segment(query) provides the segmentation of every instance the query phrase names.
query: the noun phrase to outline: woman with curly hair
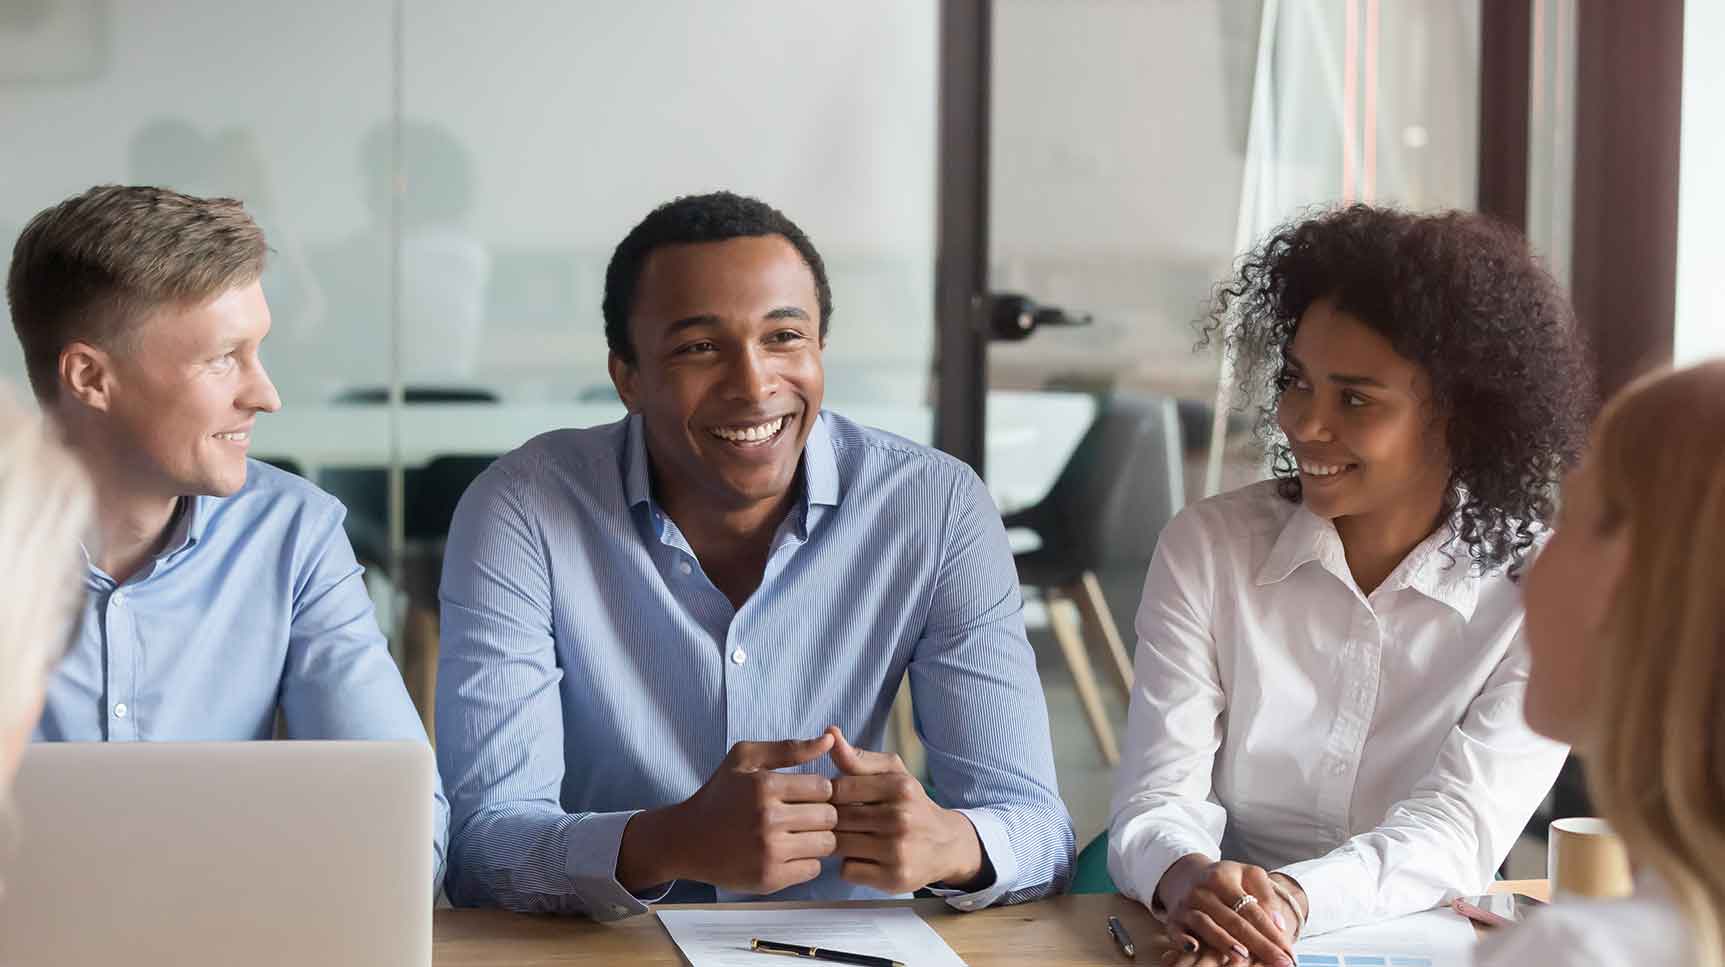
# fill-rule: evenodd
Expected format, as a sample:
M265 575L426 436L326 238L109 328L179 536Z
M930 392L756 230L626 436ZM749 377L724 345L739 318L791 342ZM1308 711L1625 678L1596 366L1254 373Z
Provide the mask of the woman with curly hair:
M1111 815L1109 868L1119 886L1165 920L1177 947L1172 963L1290 964L1295 937L1429 909L1452 896L1482 892L1562 766L1566 749L1529 731L1521 714L1527 669L1517 575L1552 515L1556 479L1578 454L1592 407L1591 378L1566 300L1517 234L1475 214L1415 215L1357 204L1284 227L1247 258L1219 292L1207 333L1234 353L1242 385L1264 402L1264 435L1272 443L1274 479L1195 503L1161 533L1137 618L1136 680Z
M1725 594L1725 399L1725 359L1645 379L1622 392L1607 406L1583 465L1570 474L1558 528L1525 580L1530 671L1525 715L1537 731L1571 743L1586 761L1594 800L1622 837L1637 871L1636 895L1621 900L1560 902L1480 950L1478 964L1500 967L1684 964L1701 967L1725 965Z

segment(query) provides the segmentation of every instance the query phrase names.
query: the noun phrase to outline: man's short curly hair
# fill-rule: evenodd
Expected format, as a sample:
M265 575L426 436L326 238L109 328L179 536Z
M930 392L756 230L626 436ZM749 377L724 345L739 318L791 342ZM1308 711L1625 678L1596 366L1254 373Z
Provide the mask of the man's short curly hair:
M1278 398L1290 383L1286 354L1306 308L1324 297L1387 338L1397 353L1421 366L1430 377L1436 411L1447 418L1447 444L1452 466L1448 499L1456 535L1481 573L1506 566L1514 577L1540 528L1553 519L1558 479L1578 457L1597 403L1592 370L1569 303L1518 232L1485 216L1459 211L1425 215L1357 204L1287 224L1244 258L1232 278L1220 285L1204 327L1206 344L1219 340L1234 354L1237 383L1260 409L1259 429L1272 454L1272 469L1285 499L1299 501L1302 487L1288 446L1275 423Z
M822 258L802 229L783 213L758 199L723 191L680 197L653 210L618 245L607 267L602 308L609 351L633 366L637 355L628 330L628 320L634 305L636 289L647 259L655 249L667 245L724 241L740 237L782 236L797 250L814 278L820 314L819 334L825 340L833 308L830 285Z

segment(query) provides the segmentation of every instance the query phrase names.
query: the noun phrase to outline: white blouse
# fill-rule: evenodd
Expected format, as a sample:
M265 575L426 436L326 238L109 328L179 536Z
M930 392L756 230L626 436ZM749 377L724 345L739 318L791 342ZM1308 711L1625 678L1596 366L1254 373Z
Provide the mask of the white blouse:
M1359 592L1334 524L1277 495L1273 480L1192 504L1160 536L1138 614L1135 683L1112 805L1109 870L1123 891L1152 906L1155 887L1173 862L1194 851L1282 871L1302 884L1311 906L1306 935L1429 909L1455 896L1482 893L1557 775L1567 748L1533 734L1521 716L1527 669L1519 591L1503 573L1475 576L1465 550L1442 529L1420 544L1370 596Z
M1657 880L1648 877L1639 884L1635 897L1618 900L1563 900L1530 914L1523 923L1496 931L1476 949L1475 963L1479 967L1618 967L1684 964L1694 962L1693 938L1681 912Z

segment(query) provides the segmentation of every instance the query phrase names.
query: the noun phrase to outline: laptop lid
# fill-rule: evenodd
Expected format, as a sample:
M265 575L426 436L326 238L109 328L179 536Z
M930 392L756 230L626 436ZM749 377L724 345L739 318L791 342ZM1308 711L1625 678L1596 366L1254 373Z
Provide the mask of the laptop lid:
M262 741L221 743L37 743L28 748L13 790L15 847L0 852L0 965L277 965L345 967L427 967L431 962L433 760L429 745L413 742Z

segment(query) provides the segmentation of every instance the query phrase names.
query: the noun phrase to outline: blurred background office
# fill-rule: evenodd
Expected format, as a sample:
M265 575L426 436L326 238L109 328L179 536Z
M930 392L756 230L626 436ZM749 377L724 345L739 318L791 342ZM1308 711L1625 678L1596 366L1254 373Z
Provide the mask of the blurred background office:
M606 374L599 298L610 248L653 206L678 195L726 187L781 206L813 236L830 270L836 306L827 358L827 406L951 451L979 466L1014 530L1032 633L1049 691L1062 784L1082 842L1103 828L1138 586L1160 525L1184 503L1263 473L1247 416L1227 417L1231 391L1214 348L1195 349L1194 321L1235 257L1273 226L1311 206L1352 200L1489 211L1522 226L1575 297L1611 389L1645 366L1725 352L1724 210L1725 71L1705 44L1725 37L1725 5L1664 0L877 0L871 3L667 0L638 4L365 0L0 0L0 240L6 251L31 214L96 182L148 183L245 199L275 249L264 283L275 321L264 355L286 407L258 423L252 453L314 479L349 504L349 528L415 700L432 695L441 539L460 491L490 459L548 428L605 423L623 414ZM23 385L20 353L0 340L0 379Z

